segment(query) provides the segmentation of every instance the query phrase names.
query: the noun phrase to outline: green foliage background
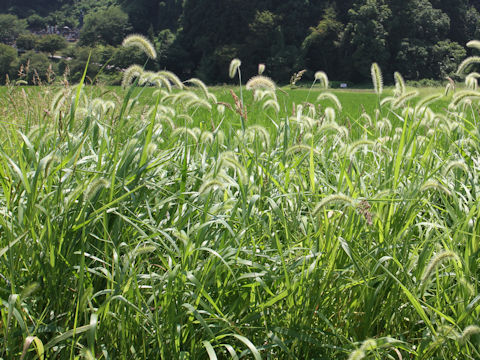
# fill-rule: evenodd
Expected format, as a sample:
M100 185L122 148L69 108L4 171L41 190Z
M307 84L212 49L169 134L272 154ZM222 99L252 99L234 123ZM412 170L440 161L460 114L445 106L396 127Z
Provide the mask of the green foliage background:
M9 44L26 29L34 30L53 25L81 28L79 45L95 48L98 44L116 46L127 33L136 32L144 34L154 42L160 55L158 60L150 66L156 70L167 68L183 78L195 76L210 83L225 83L228 79L225 70L233 56L242 59L245 75L254 75L259 63L266 63L267 74L279 83L288 83L292 73L304 68L310 71L305 75L311 80L315 71L324 70L334 80L362 83L368 80L370 63L377 62L386 74L400 71L408 81L426 78L439 80L452 75L457 64L466 54L464 46L467 41L480 36L480 2L473 0L407 0L301 1L205 0L147 0L130 1L122 0L94 0L21 1L6 0L0 7L0 13L9 14L0 16L0 41ZM387 75L386 82L394 81ZM17 22L12 15L18 16Z

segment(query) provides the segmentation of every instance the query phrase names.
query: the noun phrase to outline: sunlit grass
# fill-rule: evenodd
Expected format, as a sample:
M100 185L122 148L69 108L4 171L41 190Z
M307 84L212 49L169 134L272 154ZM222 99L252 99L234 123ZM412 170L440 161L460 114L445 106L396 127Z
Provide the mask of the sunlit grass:
M261 358L334 359L361 358L390 359L411 358L426 359L479 358L479 296L479 168L478 97L468 97L453 108L450 94L423 108L414 106L421 100L444 89L419 89L419 96L394 107L393 89L387 87L380 98L371 91L329 91L340 99L341 112L331 99L317 101L318 95L327 89L279 89L261 94L232 87L203 88L197 85L183 90L152 87L15 87L1 88L0 191L0 357L24 358L170 359Z

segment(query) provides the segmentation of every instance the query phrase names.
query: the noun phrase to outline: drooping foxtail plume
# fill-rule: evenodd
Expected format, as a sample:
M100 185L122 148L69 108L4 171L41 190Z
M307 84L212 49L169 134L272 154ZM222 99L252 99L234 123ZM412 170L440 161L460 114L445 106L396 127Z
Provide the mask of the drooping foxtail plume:
M232 60L229 67L229 74L230 78L234 78L241 65L241 60L240 60L237 58L236 58Z
M418 96L418 91L414 90L413 91L406 93L393 101L392 103L392 107L394 108L398 108L404 104L407 101L417 96Z
M315 74L315 81L319 81L323 89L328 89L329 85L329 81L328 77L326 73L322 71L317 71Z
M328 92L324 92L326 93L322 93L317 97L317 101L319 101L327 99L333 102L339 111L343 110L342 109L342 106L338 98L335 94Z
M460 336L460 340L463 344L464 343L470 339L470 337L475 335L480 334L480 327L475 325L470 325L465 328Z
M478 78L480 78L480 74L477 72L473 72L469 74L468 74L465 79L465 83L466 87L475 90L477 90L478 86Z
M466 58L459 66L459 67L457 71L457 75L461 75L470 65L480 63L480 57L478 56L473 56Z
M350 206L354 206L355 202L356 201L352 198L346 195L342 194L333 194L326 197L321 201L319 202L313 211L313 215L315 216L323 207L331 203L340 202Z
M126 87L130 85L135 77L141 77L143 73L143 69L141 66L137 65L133 65L131 66L125 70L123 77L122 83L122 87Z
M161 77L165 80L167 80L173 85L179 88L179 89L183 89L184 87L182 82L178 77L177 75L170 71L166 70L162 70L156 73L159 77Z
M311 146L303 144L299 144L291 146L287 149L286 154L289 155L302 152L307 153L312 152L316 155L321 155L321 152L317 149L311 147Z
M466 173L468 173L468 168L464 160L454 160L449 162L448 162L443 170L443 175L445 176L451 171L454 169L459 169Z
M365 352L361 349L357 349L350 353L348 360L360 360L366 357Z
M385 97L380 101L380 105L382 108L385 104L392 103L395 99L395 97L389 96Z
M466 45L467 45L467 47L476 49L480 50L480 41L478 40L473 40L469 41Z
M457 254L450 250L446 250L436 255L432 258L427 266L424 271L422 275L420 283L421 283L421 294L422 296L426 287L431 276L437 268L439 266L445 261L450 259L460 263L460 260Z
M420 100L417 104L417 108L420 108L425 107L439 100L443 97L443 94L439 93L441 94L434 94L430 96L424 98Z
M262 107L263 110L266 110L270 108L274 109L274 111L278 113L280 111L280 107L278 103L275 99L269 99L265 101Z
M84 194L85 201L89 201L92 200L95 195L103 188L108 188L110 184L109 181L103 178L99 178L92 182L85 191Z
M371 147L375 145L375 142L371 140L365 139L360 139L350 144L347 149L347 156L350 157L354 155L360 148L367 147Z
M473 98L479 98L480 96L480 92L472 90L466 90L456 93L451 103L452 106L456 106L466 99Z
M247 134L252 134L250 135L256 136L262 139L268 149L269 145L270 147L270 135L266 128L260 125L253 125L247 128Z
M209 92L207 87L200 79L196 78L192 78L186 81L185 82L189 83L201 89L206 98L208 98Z
M145 37L143 35L137 34L133 34L128 36L123 40L122 45L122 46L127 47L136 47L143 51L150 59L156 59L157 55L156 51L154 47L150 41Z
M453 195L452 194L450 190L445 186L438 181L431 179L433 180L429 180L423 184L419 191L423 192L429 190L434 190L442 192L449 196Z
M327 107L324 111L324 113L326 121L330 122L334 122L336 118L336 116L335 109L334 109L331 107Z
M262 75L258 75L253 77L247 82L246 87L247 90L266 89L275 90L276 86L272 79Z

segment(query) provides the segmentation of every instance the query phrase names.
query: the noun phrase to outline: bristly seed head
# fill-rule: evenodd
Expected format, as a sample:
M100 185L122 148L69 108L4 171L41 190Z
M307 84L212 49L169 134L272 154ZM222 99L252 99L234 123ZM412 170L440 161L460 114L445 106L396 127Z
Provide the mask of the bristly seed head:
M157 55L156 51L154 47L150 41L145 37L143 35L137 34L133 34L128 36L123 40L122 46L127 47L136 47L140 49L151 59L156 59Z
M322 88L327 89L328 89L329 85L329 81L328 77L326 73L322 71L317 71L315 74L315 81L319 81L321 85Z
M373 63L371 67L371 72L372 80L375 92L377 95L381 95L383 91L383 79L381 71L379 66L377 63Z
M266 89L275 90L276 86L272 79L269 78L265 76L259 75L253 77L247 82L246 87L247 90Z
M230 78L234 78L241 65L241 60L240 60L237 58L236 58L232 60L229 67L229 74Z
M264 72L266 67L265 64L262 63L258 65L258 75L262 75Z

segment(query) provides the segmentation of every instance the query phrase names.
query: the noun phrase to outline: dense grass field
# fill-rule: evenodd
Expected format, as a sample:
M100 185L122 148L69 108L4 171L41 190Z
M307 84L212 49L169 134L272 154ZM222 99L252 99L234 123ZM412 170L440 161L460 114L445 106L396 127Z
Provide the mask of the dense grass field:
M327 88L277 89L264 78L241 87L208 88L198 81L179 83L172 73L158 74L158 87L133 85L125 89L84 86L5 87L0 89L0 296L0 359L61 359L476 359L480 358L479 233L480 227L479 186L480 162L478 92L475 87L444 96L444 89L421 89L416 98L398 77L396 87L382 91L377 79L376 91L331 91Z

